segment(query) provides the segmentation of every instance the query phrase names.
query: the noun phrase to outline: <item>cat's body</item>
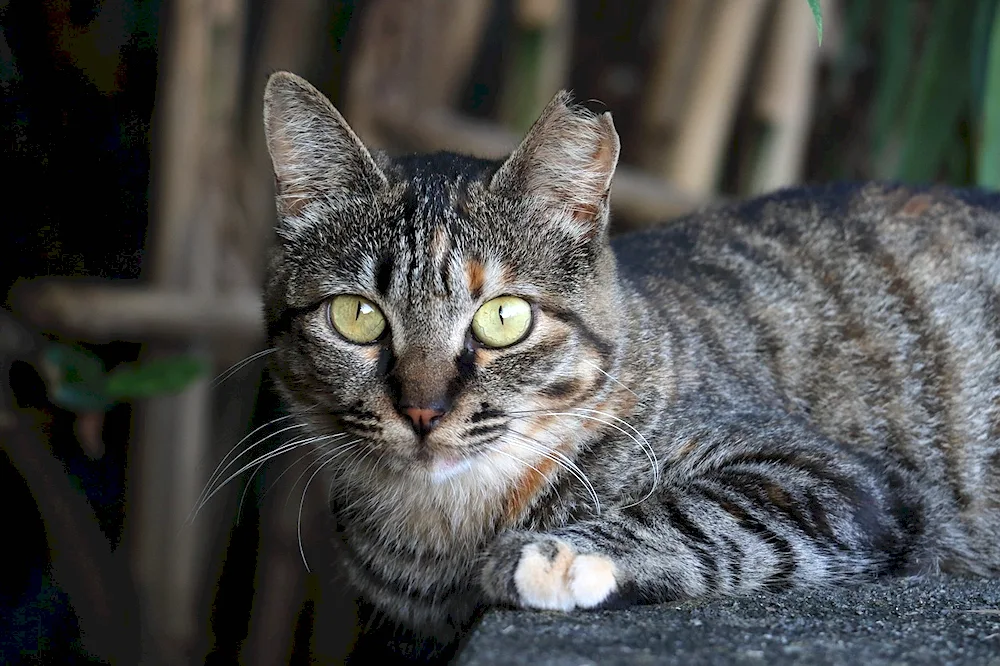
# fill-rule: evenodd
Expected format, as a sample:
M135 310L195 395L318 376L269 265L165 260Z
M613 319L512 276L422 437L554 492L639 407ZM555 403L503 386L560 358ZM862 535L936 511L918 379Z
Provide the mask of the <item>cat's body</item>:
M503 165L450 155L395 159L369 154L325 100L298 78L278 74L269 85L266 118L283 222L265 296L276 378L290 405L317 435L348 433L331 456L331 500L344 543L344 569L365 598L394 620L447 640L485 603L568 609L853 582L883 574L942 570L987 575L1000 573L1000 198L872 185L792 191L691 217L659 230L607 240L607 192L619 149L610 120L553 102L517 152ZM474 318L505 295L531 304L531 326L514 343L488 345ZM345 293L381 317L381 334L353 343L325 304Z

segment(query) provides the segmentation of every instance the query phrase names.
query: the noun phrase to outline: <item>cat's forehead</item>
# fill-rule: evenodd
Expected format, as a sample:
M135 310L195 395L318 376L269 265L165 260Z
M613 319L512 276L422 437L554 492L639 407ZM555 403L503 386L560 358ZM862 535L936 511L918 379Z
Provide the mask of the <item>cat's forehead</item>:
M396 184L396 195L400 200L403 224L422 226L427 232L437 227L454 236L475 237L477 231L491 231L495 221L491 215L483 215L483 199L488 198L487 185L498 164L494 162L445 153L400 157L392 162L391 175Z
M526 218L516 199L491 193L489 183L499 163L442 153L390 159L379 155L380 166L387 175L388 187L335 209L320 209L318 224L306 226L288 242L299 261L295 290L306 289L318 296L346 291L379 295L402 305L425 307L429 297L439 297L451 307L460 307L461 301L515 286L537 290L557 290L571 287L563 283L579 270L572 243L557 228Z
M333 222L335 235L342 241L338 245L352 252L368 252L381 263L384 255L397 255L405 251L414 255L414 260L421 255L439 260L449 252L459 252L485 259L484 255L512 249L510 242L517 233L512 228L511 202L490 193L489 181L498 166L496 162L446 153L436 153L381 159L390 186L376 196L369 209L358 214L339 215Z

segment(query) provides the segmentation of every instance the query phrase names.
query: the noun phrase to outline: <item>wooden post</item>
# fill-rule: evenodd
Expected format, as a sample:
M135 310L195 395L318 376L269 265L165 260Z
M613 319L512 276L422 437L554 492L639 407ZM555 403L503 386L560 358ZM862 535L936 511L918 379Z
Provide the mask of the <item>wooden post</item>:
M704 0L663 0L661 11L660 39L643 98L644 102L641 113L642 146L637 162L652 172L664 173L668 165L669 149L673 142L690 92L700 41L703 37L711 3Z
M416 113L426 109L449 108L454 105L460 87L471 66L491 8L489 0L374 0L369 6L359 29L360 41L354 56L343 110L352 127L367 144L373 147L386 148L391 143L381 132L376 118L390 108L396 113Z
M678 142L672 152L666 178L682 190L696 196L707 196L715 187L750 62L750 56L768 0L714 0L712 21L704 41L704 51L694 78L695 83L678 132Z
M819 50L812 16L807 5L800 0L779 0L767 48L761 79L758 83L755 95L755 112L762 122L763 128L759 158L754 167L748 194L761 193L800 182L811 113Z
M162 48L163 64L154 123L157 141L154 147L154 216L149 233L147 274L154 286L209 298L216 290L219 259L219 231L233 207L233 135L244 27L244 4L238 0L180 0L172 5L174 13ZM138 410L138 435L131 448L129 488L131 511L127 519L128 541L132 549L138 588L145 616L144 662L154 664L190 663L206 653L209 587L206 565L213 530L211 510L191 525L185 523L206 479L206 462L212 458L212 398L205 378L179 395L150 400ZM207 341L195 338L169 345L150 345L144 353L149 357L179 349L206 356L212 351Z
M515 6L517 25L514 43L509 46L510 54L501 103L501 120L508 126L523 133L529 128L545 105L557 91L567 84L572 44L573 4L567 0L518 0Z
M262 269L264 249L271 240L275 217L272 168L265 144L262 120L262 96L267 77L272 71L285 70L308 76L326 18L325 0L302 0L294 3L270 2L266 7L261 49L257 59L251 66L256 73L248 95L252 110L246 119L245 150L249 156L244 174L242 191L245 225L242 234L247 237L245 259L250 266ZM297 514L279 491L285 487L272 490L260 507L260 545L258 551L254 600L247 637L241 652L241 662L249 666L287 663L292 650L297 616L307 595L306 572L299 555L296 530ZM254 272L252 282L239 291L253 302L257 312L262 312L259 290L251 291L259 282L261 276ZM268 465L266 475L275 477L291 466L286 458L297 458L298 454L292 453ZM348 634L353 628L351 611L335 613L336 621L343 623ZM345 651L350 636L343 640ZM329 635L331 628L322 628ZM303 519L309 521L308 512Z

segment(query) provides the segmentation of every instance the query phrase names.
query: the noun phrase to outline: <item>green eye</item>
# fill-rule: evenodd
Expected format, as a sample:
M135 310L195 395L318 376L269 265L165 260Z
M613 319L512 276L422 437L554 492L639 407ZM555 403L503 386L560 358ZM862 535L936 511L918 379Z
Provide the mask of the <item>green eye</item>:
M502 296L486 302L475 314L472 321L472 333L485 346L493 348L507 347L523 339L529 330L532 319L531 305L523 299L511 296Z
M365 298L354 295L341 295L333 298L329 307L329 314L332 325L345 339L358 344L366 344L376 341L384 332L386 325L385 318L378 308Z

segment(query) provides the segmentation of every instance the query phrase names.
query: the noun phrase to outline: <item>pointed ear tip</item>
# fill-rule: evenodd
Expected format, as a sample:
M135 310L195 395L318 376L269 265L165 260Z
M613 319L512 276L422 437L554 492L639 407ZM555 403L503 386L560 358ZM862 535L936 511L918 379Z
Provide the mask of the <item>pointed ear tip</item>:
M599 119L602 124L604 124L609 132L617 135L617 131L614 123L612 111L606 110L599 115Z
M291 72L282 70L278 70L269 75L265 88L265 96L268 96L280 89L289 90L306 90L311 88L311 84L301 77Z
M277 70L270 73L267 80L267 86L278 85L298 77L296 75L284 70Z

